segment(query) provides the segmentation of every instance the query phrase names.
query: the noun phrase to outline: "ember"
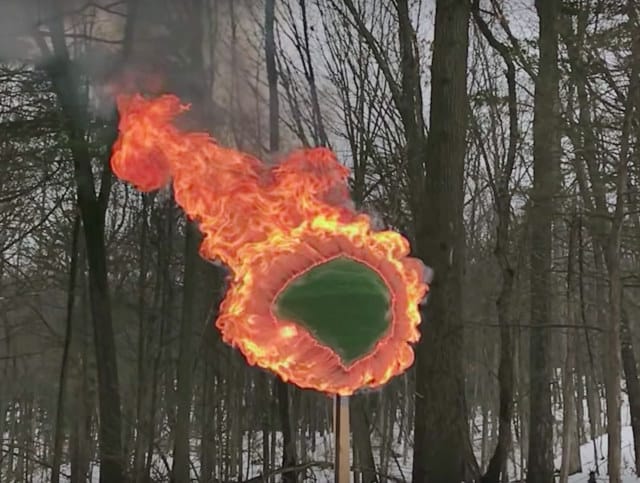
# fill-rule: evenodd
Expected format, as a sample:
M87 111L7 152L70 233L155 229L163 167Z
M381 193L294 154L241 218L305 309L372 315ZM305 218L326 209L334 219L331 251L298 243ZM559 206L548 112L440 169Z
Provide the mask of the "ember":
M272 370L283 379L299 386L333 394L348 395L361 388L380 386L412 365L414 357L410 344L418 341L420 317L418 305L428 291L423 279L424 267L419 260L408 257L409 245L406 239L393 231L373 231L368 216L355 212L350 204L347 183L348 169L341 165L330 150L323 147L292 152L281 164L271 167L244 153L221 146L206 133L181 132L172 123L173 118L189 108L171 94L151 100L135 95L119 97L120 135L115 145L111 161L114 173L143 191L157 190L173 179L176 200L205 235L199 251L204 258L223 261L232 271L229 289L221 305L217 326L226 342L240 349L250 363ZM388 314L381 314L389 322L377 322L377 330L358 352L339 351L305 324L276 317L287 311L279 310L276 301L291 283L317 267L323 267L338 260L343 275L366 276L365 271L373 275L369 283L379 302L388 300ZM355 320L340 320L342 330Z

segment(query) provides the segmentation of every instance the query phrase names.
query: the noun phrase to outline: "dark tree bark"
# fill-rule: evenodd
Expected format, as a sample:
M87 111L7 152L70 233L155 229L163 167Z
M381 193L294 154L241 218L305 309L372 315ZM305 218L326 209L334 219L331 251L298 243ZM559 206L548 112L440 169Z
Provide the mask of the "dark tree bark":
M79 202L83 220L89 269L89 289L92 317L94 321L94 333L98 374L99 413L100 419L99 435L100 445L100 483L108 483L114 481L123 481L124 471L121 436L121 413L116 352L111 313L111 306L107 278L106 255L104 233L104 209L99 207L96 201L85 200ZM86 169L90 170L87 162Z
M640 41L638 20L640 16L639 7L636 0L628 0L626 5L629 18L629 25L632 36L630 76L620 140L620 152L616 167L616 201L605 248L605 257L609 281L609 329L607 363L607 402L609 478L611 483L620 483L621 479L621 386L622 356L625 355L629 359L633 356L628 347L623 351L621 344L621 327L624 323L623 318L623 288L621 258L621 240L627 196L627 183L630 158L630 139L636 111L640 106L636 106L637 91L640 87ZM629 397L636 399L630 403L635 410L640 403L637 399L637 385L634 391L629 393ZM633 437L637 440L639 426L636 413ZM631 379L634 375L635 357L633 361L628 361L633 368L629 367ZM639 383L635 374L635 380L631 380L632 385Z
M376 471L376 467L371 444L369 418L368 420L367 396L363 394L358 394L351 397L349 402L350 406L350 418L352 430L352 438L354 449L354 457L357 458L358 463L356 467L362 483L374 483L378 481Z
M181 321L179 336L179 356L177 372L177 401L176 424L174 430L174 463L172 471L172 481L179 483L190 483L190 449L189 436L192 395L193 370L195 346L194 332L197 309L196 305L198 265L198 249L200 238L197 226L188 221L186 232L184 254L185 260L183 294Z
M276 393L278 404L278 412L280 420L283 438L282 475L282 479L283 483L295 483L297 479L295 468L296 462L294 432L291 423L291 414L290 393L288 384L278 378L274 382L276 386Z
M634 445L635 467L636 475L640 476L640 383L633 343L633 333L628 314L625 308L623 295L621 310L621 334L622 360L625 378L629 399ZM640 114L640 40L640 3L636 1L628 1L629 24L633 39L631 62L631 78L628 93L628 106L633 108L634 115L630 115L629 119L636 118L635 126L636 150L640 131L640 125L638 121ZM635 160L636 173L640 173L640 158L636 153ZM638 206L638 195L634 198L635 205L629 208L632 213ZM640 228L639 219L636 214L635 222L636 228ZM630 131L632 126L627 126ZM624 177L629 176L625 173Z
M636 34L632 43L630 79L621 133L619 157L616 168L616 200L610 228L604 249L605 260L609 279L609 314L607 368L607 406L609 478L612 483L621 483L621 384L622 362L621 332L623 293L621 258L621 235L625 212L630 144L630 138L635 108L634 104L635 92L640 86L640 40ZM628 0L627 7L632 32L638 32L634 20L638 21L635 0ZM626 352L628 357L634 354ZM630 397L638 394L629 393Z
M430 483L467 481L477 476L477 468L469 443L462 354L463 328L461 323L462 287L464 257L463 202L463 183L468 106L466 84L470 2L457 0L437 0L433 49L431 95L430 130L428 139L424 207L419 208L417 248L424 261L435 270L429 300L424 310L422 328L424 334L416 349L416 371L415 436L412 481ZM410 65L409 46L403 48L403 91L418 92L419 88L414 79L418 64ZM425 163L419 137L414 141L407 133L407 155L414 170L421 172ZM405 106L420 99L416 94L406 98ZM399 3L406 12L406 0Z
M146 307L147 301L145 288L148 268L147 255L147 238L148 226L147 219L149 208L149 196L142 194L142 209L140 216L142 220L140 233L139 248L139 261L140 259L138 282L138 315L138 350L136 404L136 420L137 424L133 455L133 478L136 483L142 483L144 476L144 449L145 437L150 431L150 420L148 412L148 395L149 391L148 370L148 341L147 312Z
M408 0L395 1L398 23L398 40L400 51L400 78L399 82L388 60L384 47L367 26L353 0L331 1L333 7L352 22L383 73L402 123L408 172L409 202L414 224L416 254L435 269L435 278L431 286L429 303L423 315L424 336L416 348L416 392L413 471L412 482L462 481L477 476L479 472L468 437L467 416L464 389L461 312L464 251L464 236L462 219L464 161L466 148L467 108L466 76L470 3L465 0L437 0L436 6L435 37L433 47L430 130L428 143L423 115L420 67L416 34L411 22Z
M566 351L564 369L562 379L562 452L560 472L560 483L566 483L570 475L581 471L578 429L576 418L577 413L574 382L574 370L576 366L576 346L573 332L569 329L565 329ZM567 288L566 292L567 314L568 323L572 326L577 326L578 293L576 280L577 268L577 259L578 232L580 228L577 215L574 213L569 225L569 238L567 260ZM582 405L582 400L578 399L578 404Z
M54 434L54 438L53 459L51 471L51 483L58 483L60 480L60 469L62 458L62 448L64 440L63 421L65 409L65 392L67 385L67 378L70 355L70 349L72 337L73 315L75 296L76 279L78 260L78 242L80 230L80 218L75 216L72 232L71 257L69 271L69 278L67 294L66 319L65 324L65 335L58 388Z
M640 438L636 438L635 435L640 433L640 384L634 351L632 333L628 316L623 306L621 321L621 356L630 408L631 424L634 437L634 444L635 468L636 475L640 476Z
M317 145L324 146L328 146L329 142L323 119L321 110L316 78L311 54L312 48L310 44L309 25L309 20L307 15L306 0L299 0L303 25L304 50L304 55L301 54L301 59L304 64L304 68L305 76L308 82L311 99L313 118L313 126L314 130L313 137Z
M539 43L540 57L538 74L535 81L534 130L534 176L530 215L531 249L530 271L531 287L530 376L530 420L527 483L553 483L554 468L552 439L553 435L550 382L550 331L548 327L551 315L550 303L553 201L558 170L559 139L557 135L558 121L557 111L558 93L558 44L557 21L560 3L556 0L535 0L539 21Z
M73 332L79 336L72 343L75 347L75 364L70 365L74 376L69 378L70 388L73 394L80 394L82 397L70 399L69 405L73 415L69 449L71 476L70 483L82 483L86 482L93 450L93 439L91 432L95 403L94 382L90 375L88 364L91 343L90 330L80 322L90 319L87 278L83 270L79 272L79 281L80 297L78 310L79 314L78 322ZM79 266L85 266L86 258L86 249L80 245L80 255Z
M265 56L267 75L269 94L269 147L272 152L276 152L279 148L279 140L280 136L279 131L279 106L278 83L278 75L276 63L275 26L275 0L266 0L265 5Z
M117 135L115 123L107 124L103 138L105 148L102 158L103 167L98 189L92 166L94 157L86 135L88 110L80 90L81 80L73 66L67 46L64 28L64 13L57 2L50 2L47 23L51 39L51 49L39 31L34 34L34 38L45 60L44 66L50 78L61 109L62 127L69 140L69 148L73 162L77 193L77 201L84 234L88 267L90 308L94 327L94 339L98 380L99 415L100 483L124 480L124 462L121 437L122 427L118 372L108 279L105 239L105 214L109 197L112 179L109 164L110 147ZM120 61L124 61L128 55L135 15L130 10L127 22Z
M121 413L116 353L107 272L105 240L105 212L111 184L111 176L107 155L105 158L99 196L95 191L95 182L91 167L92 158L84 131L85 112L79 104L77 83L71 72L60 18L52 21L52 36L58 59L48 66L64 116L64 126L70 141L77 188L77 198L83 226L89 272L89 291L94 331L98 378L99 400L100 479L101 483L123 480L123 461L121 435ZM109 146L115 138L115 125L107 142Z

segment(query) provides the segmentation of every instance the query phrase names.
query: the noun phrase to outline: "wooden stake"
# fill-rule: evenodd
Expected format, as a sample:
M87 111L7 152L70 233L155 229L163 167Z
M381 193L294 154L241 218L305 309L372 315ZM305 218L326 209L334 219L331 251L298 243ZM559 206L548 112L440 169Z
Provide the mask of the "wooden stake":
M350 437L349 414L349 397L336 395L334 398L334 425L335 447L335 483L350 483Z

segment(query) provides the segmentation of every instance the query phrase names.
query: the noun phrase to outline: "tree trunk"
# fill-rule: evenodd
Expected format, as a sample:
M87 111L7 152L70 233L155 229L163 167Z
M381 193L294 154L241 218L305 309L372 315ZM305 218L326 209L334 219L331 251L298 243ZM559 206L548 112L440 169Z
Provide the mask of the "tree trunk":
M209 324L205 330L205 336L204 343L206 346L205 351L204 362L202 388L202 423L204 426L202 430L200 464L201 464L200 481L206 482L213 479L215 472L215 460L217 424L215 416L215 410L218 405L216 391L218 388L219 381L216 375L216 344L217 334L215 333L216 329L213 324Z
M640 39L638 33L638 6L635 0L627 0L627 10L632 37L630 78L620 139L620 152L616 168L616 202L605 250L606 264L609 277L609 320L607 366L607 398L609 475L611 483L621 483L621 422L620 418L621 396L621 333L623 290L621 259L621 235L625 214L625 204L627 197L628 166L630 159L630 139L632 127L635 122L635 112L640 106L635 106L637 91L640 87Z
M580 139L576 143L581 149L592 187L589 191L582 165L578 163L576 171L585 204L590 211L596 214L590 226L594 240L594 253L598 275L602 272L602 259L605 259L609 285L609 295L608 314L604 314L605 300L603 283L599 277L596 281L596 301L599 322L608 317L605 383L607 403L608 463L610 481L618 483L620 479L621 462L620 377L625 348L621 347L622 287L620 260L620 233L624 218L624 205L626 197L628 172L630 136L636 106L634 100L639 84L640 41L637 34L637 2L630 0L626 4L632 41L631 50L631 72L620 139L620 152L616 168L616 198L613 218L609 210L606 195L606 185L597 163L595 155L597 149L595 132L591 123L589 99L585 81L586 75L584 69L587 64L580 51L586 30L588 11L584 9L578 17L578 31L582 36L577 47L568 42L568 51L580 104L580 118L579 127L583 130L582 135L584 146L580 146Z
M621 457L621 423L620 419L621 393L620 383L622 356L626 358L625 371L628 367L630 376L627 380L632 416L636 462L636 472L638 472L638 415L637 411L640 405L635 360L631 343L631 334L629 330L625 338L628 343L621 345L621 325L625 324L623 313L623 286L621 260L621 242L627 196L630 156L631 132L633 125L637 125L637 112L640 108L636 103L638 96L637 92L640 87L640 25L638 25L640 14L637 0L628 0L626 4L630 30L632 36L630 77L621 133L619 157L616 168L616 202L606 249L606 262L609 279L609 331L608 360L609 386L607 392L607 413L610 426L608 447L610 465L609 469L610 481L616 483L621 481L620 471Z
M278 75L276 66L274 25L275 21L275 0L267 0L265 4L265 51L267 75L269 88L269 148L271 153L275 154L279 149L279 114ZM291 468L296 465L295 442L295 431L291 429L289 386L278 377L275 381L278 406L283 438L283 447L282 468ZM296 471L283 471L281 480L285 483L293 483L297 480Z
M121 432L121 415L116 352L112 322L110 301L108 289L104 232L104 212L97 214L97 207L93 205L83 207L81 202L89 268L89 291L92 315L94 322L94 333L98 374L99 413L100 419L100 483L107 483L122 480L124 474L123 467Z
M633 337L627 314L623 307L621 322L621 356L629 402L631 421L634 443L635 469L636 475L640 476L640 383L638 377L637 365L633 345Z
M172 481L179 483L190 483L190 421L192 394L192 385L195 343L194 345L194 324L196 317L197 266L199 261L198 248L200 237L198 229L192 222L187 222L184 255L185 260L182 311L179 339L179 356L177 374L177 403L176 422L174 430L174 463L172 473Z
M295 443L294 434L296 433L292 430L290 408L289 385L278 378L275 381L278 404L278 408L283 438L283 446L282 469L292 468L296 466ZM297 479L296 473L293 469L289 471L283 471L282 476L283 483L295 483Z
M47 61L45 68L51 80L63 114L62 127L69 140L69 147L73 161L77 193L77 201L82 221L89 272L89 294L94 330L94 339L98 377L99 415L100 483L122 481L124 474L124 461L122 451L122 428L118 372L108 279L105 239L105 216L112 180L107 154L104 158L98 194L96 190L96 182L92 167L94 156L86 135L87 106L83 104L78 73L73 67L67 46L67 40L65 35L64 14L57 2L51 2L52 9L47 19L52 49L39 32L35 32L35 39ZM107 146L111 146L116 137L117 132L114 123L108 126L104 139ZM127 56L130 36L126 34L123 44L123 55ZM127 20L126 32L131 33L132 14Z
M147 378L148 370L147 343L148 337L146 319L146 302L145 291L147 267L147 218L149 199L146 195L142 195L142 210L141 214L142 222L139 245L139 257L140 261L138 283L138 347L136 405L136 429L133 459L133 478L136 483L142 483L144 476L144 448L145 438L149 431L148 398L148 385Z
M560 483L567 483L569 475L580 471L579 447L579 441L577 437L576 405L574 383L574 370L576 359L576 352L573 333L570 328L565 330L566 346L565 362L562 381L563 409L562 444L562 454L560 474ZM578 297L577 292L576 276L578 231L580 228L575 217L571 222L568 254L567 287L567 321L572 326L577 326L577 318L576 311L578 306L577 301Z
M265 5L265 56L269 94L269 143L270 151L274 153L278 151L279 147L279 106L278 83L278 76L276 60L276 51L274 27L275 21L275 0L266 0Z
M74 416L72 424L72 434L70 440L70 455L71 483L86 483L92 451L93 439L91 434L92 420L92 413L95 402L92 384L89 378L88 362L90 357L89 353L91 345L89 330L85 329L81 339L73 345L79 346L76 365L75 382L73 389L73 393L82 395L81 397L72 399L72 409ZM81 307L79 320L83 321L90 318L87 285L87 279L81 274ZM85 250L83 257L87 254ZM81 332L77 329L75 333ZM71 377L70 381L75 380Z
M272 413L270 403L271 399L270 382L270 377L267 373L262 373L259 380L260 382L259 386L261 387L264 399L262 404L266 404L266 410L261 414L262 436L262 474L265 475L269 474L270 468L270 433L272 429L271 416Z
M621 364L620 323L621 317L622 283L619 256L617 251L619 247L609 246L608 251L607 269L609 276L609 325L607 333L607 353L606 358L607 366L606 389L607 411L608 457L608 471L610 483L621 483L621 416L620 412L621 406Z
M554 479L553 442L553 419L551 409L550 376L550 362L551 340L548 326L551 316L550 306L553 202L556 183L555 176L559 168L557 126L558 67L557 60L558 49L557 20L559 13L559 2L555 0L535 0L540 26L539 46L540 50L539 72L535 82L534 130L534 176L530 219L531 241L531 316L530 347L530 390L529 441L527 483L552 483Z
M577 351L576 358L577 369L576 378L576 406L577 426L579 445L585 444L588 440L586 434L584 423L585 423L584 409L585 393L584 380L586 371L579 370L584 367L582 360L580 358L580 351Z
M51 483L58 483L60 480L60 469L62 458L62 447L64 440L63 424L64 412L65 392L67 385L67 376L70 357L70 349L72 337L73 317L73 310L75 298L76 277L78 261L78 243L80 227L80 221L77 215L74 221L72 232L71 257L69 272L69 280L67 294L66 321L65 336L58 388L54 435L53 461L51 471Z
M209 283L208 272L214 270L213 266L200 257L198 250L202 236L196 224L187 220L184 254L185 263L181 321L179 336L179 356L177 372L177 399L175 433L174 438L175 448L172 480L176 483L188 483L190 479L190 428L193 394L193 374L198 348L198 339L215 289ZM184 2L187 12L182 24L190 30L187 36L175 36L175 43L184 43L184 48L188 53L185 71L177 76L175 90L185 98L190 100L198 107L191 112L190 121L196 124L206 122L210 103L210 94L207 90L202 47L204 42L202 17L205 11L203 0L192 0ZM201 283L207 290L198 290Z
M501 475L505 475L508 452L512 437L511 424L513 413L514 385L514 370L512 333L510 315L515 274L510 258L510 235L511 201L510 181L515 164L519 134L517 104L516 79L516 71L510 48L497 40L480 14L479 0L474 0L472 4L473 15L477 25L489 43L502 57L506 65L506 77L508 89L509 127L509 141L506 162L503 170L496 173L491 181L498 219L496 242L494 254L498 262L502 278L501 290L496 301L496 306L500 331L500 358L498 371L499 393L499 427L498 442L485 474L482 478L482 483L499 483ZM500 166L499 161L494 166Z
M433 49L430 124L427 148L425 195L423 206L414 212L418 225L417 249L424 261L434 269L435 276L430 289L429 301L423 312L423 336L416 348L416 368L415 435L412 482L419 483L460 482L476 478L478 471L469 441L465 398L462 342L463 332L461 308L464 257L463 202L463 180L466 145L467 110L466 72L470 7L469 2L457 0L437 0ZM424 164L424 149L419 136L407 132L407 155L414 170L420 172ZM404 77L403 90L419 91L407 73ZM415 93L406 103L414 102L419 96ZM406 1L398 1L407 11ZM413 35L403 31L400 35Z
M419 51L407 0L394 1L398 18L398 33L400 52L400 81L396 78L375 36L367 26L353 0L343 0L344 6L359 33L361 41L366 43L383 73L402 123L409 188L409 205L413 220L416 254L435 269L436 278L431 285L430 301L423 315L423 327L429 328L416 348L416 395L414 429L413 482L459 481L478 475L478 470L468 436L462 357L461 295L465 243L462 220L463 196L463 182L467 117L466 78L468 38L469 2L460 0L437 0L436 6L435 37L433 47L430 134L427 142L423 113Z
M377 482L376 468L371 445L371 441L369 431L369 423L367 413L366 395L362 394L356 394L350 398L350 417L352 429L352 439L354 446L354 457L357 457L357 471L361 476L361 483L373 483Z

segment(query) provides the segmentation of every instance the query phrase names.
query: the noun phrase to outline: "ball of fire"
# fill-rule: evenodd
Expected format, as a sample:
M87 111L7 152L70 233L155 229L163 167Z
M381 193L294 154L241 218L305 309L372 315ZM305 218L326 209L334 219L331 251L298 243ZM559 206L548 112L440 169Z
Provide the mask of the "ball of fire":
M175 200L198 225L204 236L199 251L205 259L221 261L231 270L229 285L216 322L224 341L240 349L249 363L271 370L288 382L327 393L348 396L359 389L379 387L412 365L414 357L411 345L419 340L420 304L429 289L424 279L424 265L417 259L409 257L409 242L397 232L374 230L369 217L353 209L348 190L348 171L326 147L295 151L274 167L246 154L220 145L206 133L180 131L172 121L189 107L172 94L150 99L137 95L118 97L119 133L110 161L115 175L145 192L156 190L173 181Z

